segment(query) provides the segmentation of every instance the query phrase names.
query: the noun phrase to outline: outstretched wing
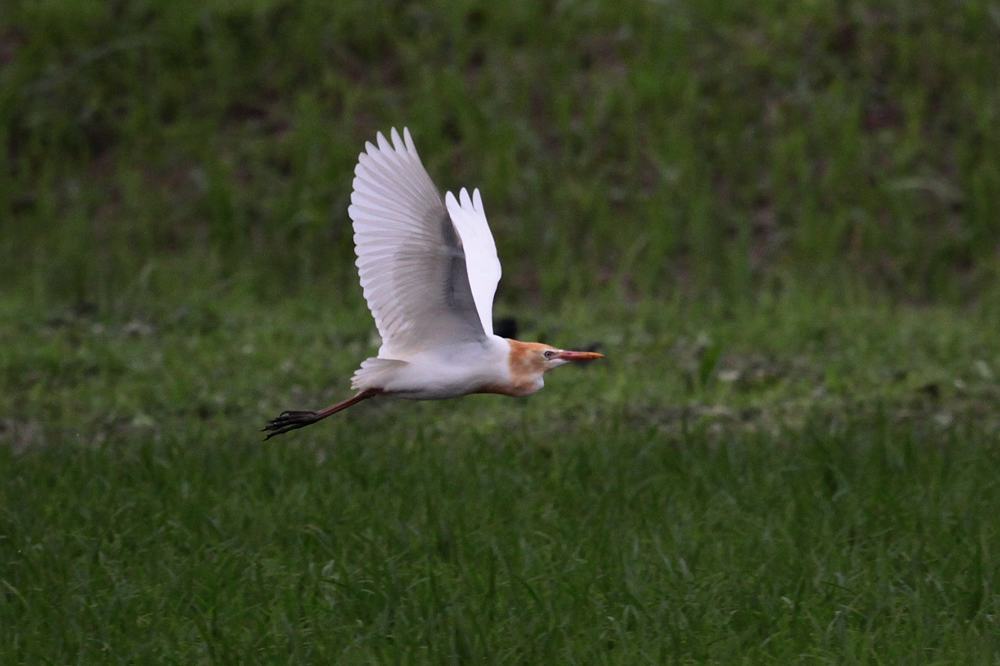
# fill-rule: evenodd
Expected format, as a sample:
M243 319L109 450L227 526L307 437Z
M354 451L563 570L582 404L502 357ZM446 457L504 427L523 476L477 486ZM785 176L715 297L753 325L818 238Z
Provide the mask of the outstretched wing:
M391 143L379 132L376 146L368 143L356 166L349 214L353 222L359 276L365 297L382 340L379 357L404 359L410 354L431 347L465 341L482 341L493 327L484 328L470 284L470 277L461 240L444 206L440 195L423 166L408 130L404 128L402 138L394 128L391 132Z
M486 333L492 335L492 306L498 283L501 277L501 267L494 240L487 222L481 197L478 189L474 189L471 199L465 188L460 191L458 199L449 191L445 199L448 212L461 240L465 252L468 275L471 289L480 320Z

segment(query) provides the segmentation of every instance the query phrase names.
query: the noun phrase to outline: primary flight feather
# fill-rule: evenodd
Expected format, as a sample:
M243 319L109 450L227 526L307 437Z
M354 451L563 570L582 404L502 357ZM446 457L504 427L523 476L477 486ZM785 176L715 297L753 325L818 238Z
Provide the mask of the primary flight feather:
M349 215L352 220L360 284L382 341L376 357L365 359L352 378L352 387L358 392L351 398L319 411L286 411L265 425L268 438L318 421L368 398L384 395L413 399L443 399L475 393L494 393L524 397L542 388L545 371L572 361L588 361L603 357L600 353L562 350L546 345L502 338L493 334L492 303L502 271L479 190L461 189L457 197L448 191L443 200L423 165L407 128L401 134L392 128L389 140L379 132L374 145L368 141L356 164Z

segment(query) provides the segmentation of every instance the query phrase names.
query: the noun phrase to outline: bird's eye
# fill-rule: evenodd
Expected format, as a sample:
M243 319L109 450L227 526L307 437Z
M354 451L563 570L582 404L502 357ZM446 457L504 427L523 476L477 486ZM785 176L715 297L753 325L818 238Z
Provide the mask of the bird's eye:
M545 359L551 359L555 357L557 352L553 350L547 350L543 352L543 355Z

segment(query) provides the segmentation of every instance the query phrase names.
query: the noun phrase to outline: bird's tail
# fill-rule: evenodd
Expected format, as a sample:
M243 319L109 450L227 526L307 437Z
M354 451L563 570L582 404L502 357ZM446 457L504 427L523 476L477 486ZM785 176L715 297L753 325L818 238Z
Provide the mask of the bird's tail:
M384 383L388 379L387 375L407 364L405 361L373 357L365 360L351 378L352 389L362 391L370 389L384 389Z

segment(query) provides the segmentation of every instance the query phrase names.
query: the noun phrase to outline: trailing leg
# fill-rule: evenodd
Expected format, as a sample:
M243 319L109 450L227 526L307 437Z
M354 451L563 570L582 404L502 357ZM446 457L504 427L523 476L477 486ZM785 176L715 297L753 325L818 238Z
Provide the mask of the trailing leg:
M366 389L350 398L319 411L285 411L275 418L269 421L261 431L268 433L265 440L277 435L283 434L292 430L308 426L367 399L374 397L382 393L381 389Z

